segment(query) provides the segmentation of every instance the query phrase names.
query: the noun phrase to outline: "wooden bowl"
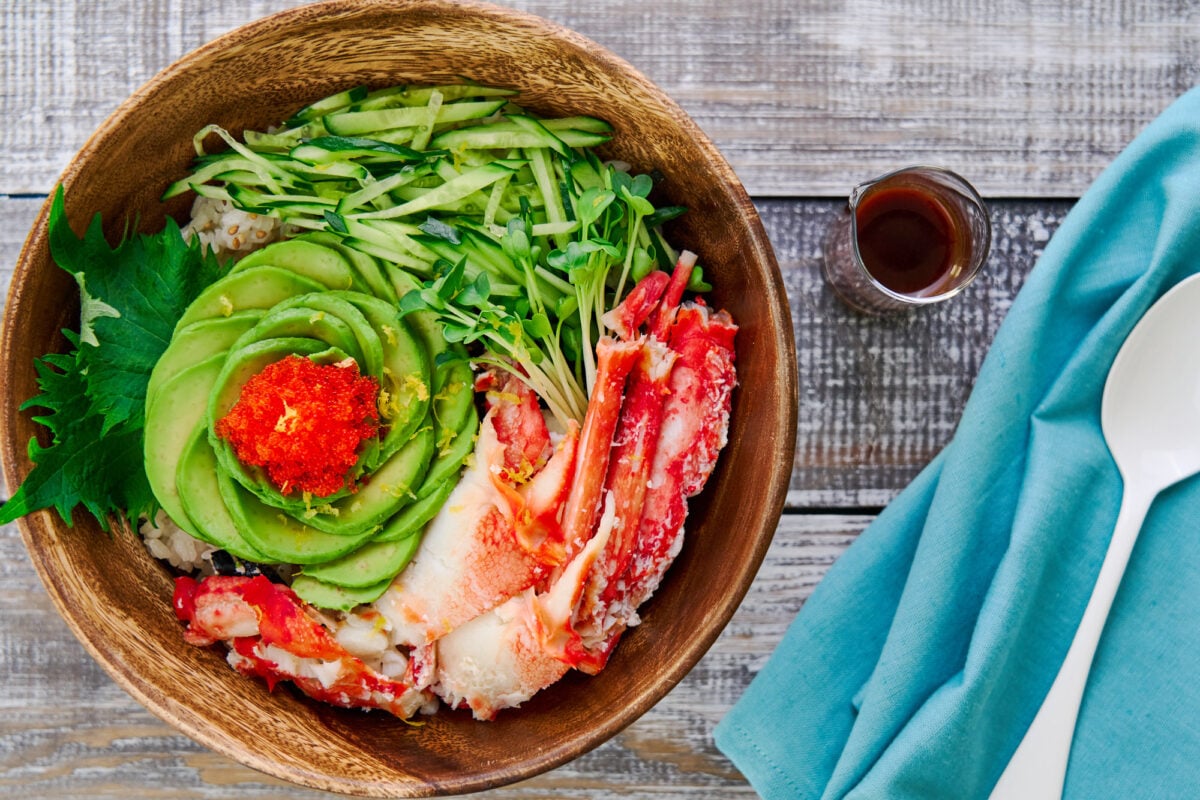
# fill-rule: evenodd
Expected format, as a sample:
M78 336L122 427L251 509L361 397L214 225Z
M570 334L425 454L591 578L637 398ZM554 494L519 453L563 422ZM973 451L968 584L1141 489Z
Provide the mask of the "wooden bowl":
M164 209L158 195L190 165L193 132L214 121L234 131L274 124L305 103L353 85L450 82L461 79L520 88L520 103L545 114L589 113L610 120L617 130L607 153L664 176L659 199L691 208L669 233L675 243L698 252L716 288L711 301L730 310L741 326L738 341L739 378L728 446L706 492L693 502L684 549L655 597L644 608L644 623L626 634L606 669L596 677L572 675L491 723L474 722L467 713L442 711L417 728L381 712L367 714L320 705L282 687L273 692L228 668L221 649L186 646L171 607L171 576L131 534L105 535L89 517L69 527L53 512L34 513L20 522L25 544L57 608L90 653L126 690L164 720L205 745L265 773L309 787L365 796L427 796L480 790L535 775L580 755L617 733L669 692L710 647L745 595L773 535L788 486L796 426L796 364L789 312L777 263L754 208L727 162L684 112L631 66L585 38L538 18L490 5L432 0L357 2L346 0L295 8L243 27L186 56L135 93L96 132L62 175L69 217L78 232L99 211L114 242L129 218L148 231L160 229L166 213L186 216L187 200ZM16 267L2 336L3 468L11 489L29 472L26 444L37 428L19 404L36 393L33 358L64 346L59 328L76 325L76 286L49 258L46 205L36 222Z

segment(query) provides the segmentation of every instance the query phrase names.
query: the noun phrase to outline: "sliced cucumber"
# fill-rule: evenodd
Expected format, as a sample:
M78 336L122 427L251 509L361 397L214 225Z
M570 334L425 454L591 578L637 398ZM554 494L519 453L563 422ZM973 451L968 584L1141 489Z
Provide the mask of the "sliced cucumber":
M430 141L429 147L448 150L452 152L470 149L489 150L500 150L538 148L550 148L560 152L562 147L593 147L607 142L611 137L611 133L549 124L551 120L537 121L542 130L514 121L514 117L507 117L503 120L492 123L451 129L437 135Z
M411 215L461 200L471 194L513 174L524 164L519 161L495 161L466 172L436 188L431 189L414 199L391 208L370 212L364 212L354 215L357 219L387 219Z
M428 104L434 92L440 93L446 102L478 98L512 97L518 94L517 90L499 87L485 86L466 83L446 85L413 87L409 86L396 86L373 91L363 100L355 105L355 110L373 110L406 106L424 106Z
M425 123L426 108L421 106L363 111L351 111L332 114L324 118L325 126L330 133L342 136L358 136L374 132L398 128L419 127ZM455 123L488 117L503 107L507 101L501 100L469 101L442 105L435 116L435 124Z
M299 110L285 123L284 127L291 128L301 125L316 118L342 109L364 99L369 95L366 86L356 86L321 99Z
M314 165L319 165L362 158L375 163L407 163L423 161L431 155L405 146L362 137L326 136L307 140L295 146L288 154L293 158Z

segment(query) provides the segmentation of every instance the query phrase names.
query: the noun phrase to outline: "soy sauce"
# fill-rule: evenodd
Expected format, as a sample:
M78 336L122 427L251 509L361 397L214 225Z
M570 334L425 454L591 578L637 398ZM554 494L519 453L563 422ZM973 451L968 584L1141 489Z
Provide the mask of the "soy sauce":
M856 211L857 241L862 263L874 278L889 289L900 294L921 294L938 286L951 271L959 257L955 224L951 214L935 195L921 188L902 185L893 187L881 186L861 199Z

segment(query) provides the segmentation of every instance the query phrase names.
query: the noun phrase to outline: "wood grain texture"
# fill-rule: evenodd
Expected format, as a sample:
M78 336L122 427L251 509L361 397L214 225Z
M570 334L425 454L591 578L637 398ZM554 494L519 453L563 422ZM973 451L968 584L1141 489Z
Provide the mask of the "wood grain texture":
M662 0L651 6L637 0L586 3L563 0L514 0L509 4L566 25L614 51L664 88L711 136L754 196L842 196L855 182L906 163L935 162L964 173L987 196L1076 197L1147 122L1200 78L1200 8L1186 0L1056 2L1052 0L755 0L752 4L713 0ZM185 0L15 0L0 7L0 69L6 88L0 95L0 152L0 194L44 192L94 129L124 98L181 55L235 27L295 3L291 0L224 0L205 4L202 14Z
M289 786L234 763L181 736L136 704L87 656L56 613L31 570L13 525L0 528L0 648L7 678L0 699L0 797L44 799L118 797L209 798L314 798L335 796ZM554 771L513 786L472 796L502 800L525 798L635 798L643 800L708 796L751 799L755 794L711 742L711 731L779 642L792 617L832 562L868 523L870 517L837 515L785 516L753 588L715 646L675 690L644 717L602 747Z

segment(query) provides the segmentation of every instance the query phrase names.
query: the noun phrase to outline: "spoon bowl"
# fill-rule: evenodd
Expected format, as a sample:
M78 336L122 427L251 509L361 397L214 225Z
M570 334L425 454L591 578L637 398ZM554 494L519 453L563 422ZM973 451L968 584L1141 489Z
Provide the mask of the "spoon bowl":
M1122 501L1114 531L1089 602L1059 672L1032 723L990 796L991 800L1056 800L1061 799L1078 710L1100 636L1142 524L1154 498L1169 486L1200 471L1200 349L1194 345L1200 338L1200 275L1192 275L1169 290L1142 317L1119 350L1108 375L1102 397L1101 430L1123 481Z
M1132 482L1160 491L1200 470L1200 350L1195 343L1200 340L1200 275L1187 278L1168 291L1143 317L1117 355L1106 383L1102 404L1101 425L1105 440L1127 486Z

